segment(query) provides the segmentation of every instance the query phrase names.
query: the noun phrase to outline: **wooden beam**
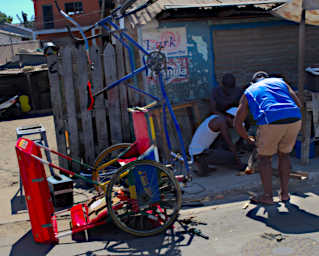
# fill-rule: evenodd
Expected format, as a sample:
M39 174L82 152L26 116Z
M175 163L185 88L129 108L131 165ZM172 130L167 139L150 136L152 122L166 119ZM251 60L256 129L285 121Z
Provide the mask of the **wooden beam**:
M38 103L36 99L35 94L34 95L35 91L34 92L32 84L31 79L31 73L25 73L26 77L29 90L30 94L31 102L32 109L34 110L38 109Z
M123 142L122 130L121 125L121 118L120 99L119 92L120 94L119 86L117 86L107 91L107 103L108 111L110 126L110 140L111 144L114 144ZM112 44L109 42L104 50L104 60L105 78L106 86L110 84L115 81L117 76L116 71L116 56L114 48Z
M59 69L58 58L56 55L51 55L47 57L48 67L50 67L48 73L50 85L50 93L52 109L54 117L55 129L57 147L57 151L65 155L67 154L67 150L65 132L66 129L64 121L65 118L64 113L61 92L61 83L59 75L62 69ZM68 168L68 161L62 158L59 158L59 165L64 168Z
M301 151L301 162L306 165L309 161L309 146L310 138L306 138L311 135L308 131L308 126L307 122L309 122L307 113L305 100L304 93L305 70L304 66L305 54L305 25L306 11L302 8L301 19L299 26L299 48L298 71L298 96L299 96L302 103L302 128Z
M66 46L62 51L62 61L63 83L65 102L65 106L67 118L67 122L66 123L69 141L70 149L70 156L75 159L81 159L80 151L79 134L77 115L76 104L76 99L73 76L77 74L73 72L73 64L76 65L76 61L72 54L72 50L70 46Z
M95 146L96 148L96 152L99 153L109 145L109 135L106 118L107 118L104 94L101 94L95 98L95 103L94 110L95 114L96 132L97 142ZM92 85L95 91L103 89L103 78L104 74L103 69L103 65L100 57L101 53L97 47L93 46L90 50L90 56L93 63L95 63L95 67L92 73Z

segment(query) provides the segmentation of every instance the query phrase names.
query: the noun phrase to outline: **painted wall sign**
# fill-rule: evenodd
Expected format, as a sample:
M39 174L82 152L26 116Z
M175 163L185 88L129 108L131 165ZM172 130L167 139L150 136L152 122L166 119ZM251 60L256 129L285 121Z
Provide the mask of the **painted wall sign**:
M189 71L188 58L186 57L174 57L170 58L167 58L167 65L166 72L163 72L165 84L181 83L188 82L189 80ZM151 74L147 77L147 81L149 85L155 85L157 81L154 81L154 79L151 75Z
M147 51L151 52L156 50L160 47L162 47L162 52L166 54L167 57L180 56L187 56L187 47L186 30L185 26L180 28L169 28L153 30L149 30L145 29L142 33L143 45Z
M166 55L167 59L167 68L165 73L164 71L164 76L165 84L182 83L189 81L189 71L187 46L186 27L177 27L179 28L151 29L142 29L142 43L146 50L150 52L155 51L160 47L162 48L161 51ZM147 76L147 81L149 85L156 83L151 76Z

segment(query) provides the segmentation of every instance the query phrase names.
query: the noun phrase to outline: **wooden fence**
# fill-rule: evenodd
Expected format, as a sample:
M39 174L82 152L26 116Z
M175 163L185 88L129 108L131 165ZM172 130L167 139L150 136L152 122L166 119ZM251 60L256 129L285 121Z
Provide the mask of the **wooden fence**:
M117 143L134 141L134 136L127 108L140 103L140 98L132 95L132 93L125 84L113 88L103 95L96 96L94 110L87 111L88 99L87 83L90 75L93 92L103 88L128 72L125 61L125 54L120 45L114 46L108 43L103 52L93 45L90 49L90 57L94 65L94 70L89 73L86 54L82 47L77 48L69 46L61 49L58 56L54 55L48 56L49 77L50 83L51 101L54 117L58 151L75 159L80 159L86 163L92 164L97 154L108 146ZM188 145L193 132L206 113L199 111L200 102L196 101L175 106L178 120L181 125L182 133ZM155 126L160 153L166 157L168 153L161 121L161 109L155 109L151 114L155 121ZM172 139L173 148L178 148L179 143L176 139L176 135L170 121L169 129ZM71 167L65 160L60 160L60 166ZM70 168L77 168L75 165Z

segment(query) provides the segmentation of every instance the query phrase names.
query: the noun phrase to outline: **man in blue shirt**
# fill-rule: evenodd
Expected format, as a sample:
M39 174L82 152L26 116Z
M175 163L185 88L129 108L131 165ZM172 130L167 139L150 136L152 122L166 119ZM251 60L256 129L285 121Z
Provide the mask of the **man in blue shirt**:
M244 94L241 98L239 107L234 120L234 126L241 137L252 144L256 144L258 156L258 168L263 186L264 192L262 196L250 199L256 203L273 204L272 181L272 164L271 159L274 154L278 154L278 158L280 182L280 196L281 201L285 201L289 200L288 188L289 176L291 165L289 155L295 145L296 139L301 127L301 113L300 109L301 105L300 101L295 93L285 81L281 78L269 77L267 73L261 71L254 74L251 85L245 90ZM247 116L249 110L258 126L256 140L252 137L248 136L246 129L242 124Z

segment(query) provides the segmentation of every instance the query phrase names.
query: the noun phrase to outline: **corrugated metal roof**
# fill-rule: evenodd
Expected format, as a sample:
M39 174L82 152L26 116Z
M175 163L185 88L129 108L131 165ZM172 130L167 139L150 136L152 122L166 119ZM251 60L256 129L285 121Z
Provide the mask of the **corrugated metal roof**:
M130 20L133 25L142 24L146 24L159 13L165 10L175 9L190 8L210 8L214 7L237 6L243 6L252 5L260 7L264 9L269 9L273 8L276 4L285 3L289 0L158 0L153 4L142 10L136 14L130 16ZM133 6L133 8L142 4L146 1L144 0L138 0Z
M31 39L32 37L32 32L31 30L17 25L9 24L0 24L0 28L1 30L16 34L20 36L21 37L23 37Z
M14 75L26 73L31 73L43 71L47 71L48 69L47 65L45 64L41 64L43 65L28 67L26 67L18 69L10 69L0 70L0 77L3 76Z
M274 14L286 19L296 22L300 22L301 18L302 6L302 1L300 0L293 0L273 10ZM315 25L319 26L319 9L317 10L310 10L306 11L306 23L308 24Z

